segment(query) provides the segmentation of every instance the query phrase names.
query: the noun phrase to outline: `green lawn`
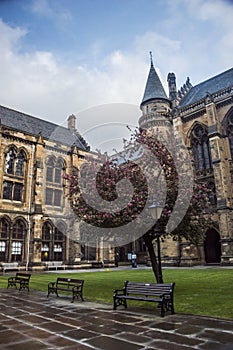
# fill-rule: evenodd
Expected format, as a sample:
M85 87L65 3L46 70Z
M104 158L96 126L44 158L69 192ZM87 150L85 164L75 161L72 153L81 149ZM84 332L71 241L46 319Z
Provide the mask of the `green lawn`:
M233 269L163 269L164 282L175 282L175 311L179 313L194 314L233 319ZM154 282L154 277L152 271L148 269L144 270L137 269L121 270L113 269L109 271L76 273L70 273L62 274L65 277L70 277L84 279L84 299L97 302L112 304L113 289L122 288L124 280L137 281ZM58 273L45 273L41 274L37 273L33 273L30 282L30 291L34 289L47 292L47 286L48 282L57 280L56 278L62 275ZM136 306L150 308L156 307L154 303L131 302L127 305ZM5 288L7 285L7 280L8 276L0 276L0 288Z

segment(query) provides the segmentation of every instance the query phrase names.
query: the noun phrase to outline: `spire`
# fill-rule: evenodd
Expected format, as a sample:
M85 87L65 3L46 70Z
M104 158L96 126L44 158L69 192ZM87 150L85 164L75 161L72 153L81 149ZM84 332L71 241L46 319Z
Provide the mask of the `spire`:
M150 50L150 57L151 65L147 81L143 98L141 104L142 104L152 99L164 99L168 100L168 98L163 87L161 82L155 70L153 63L152 53Z

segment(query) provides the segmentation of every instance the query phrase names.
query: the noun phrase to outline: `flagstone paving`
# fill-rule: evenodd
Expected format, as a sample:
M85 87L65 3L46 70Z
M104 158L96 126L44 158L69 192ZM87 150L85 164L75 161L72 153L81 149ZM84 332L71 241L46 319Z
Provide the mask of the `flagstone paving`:
M69 297L63 296L58 298L54 296L47 298L46 294L38 291L23 291L0 289L0 350L51 350L55 349L76 350L98 349L103 350L148 350L152 349L163 350L186 350L191 349L206 350L233 350L233 320L228 320L179 314L172 315L168 314L162 319L159 315L158 310L142 310L130 308L126 310L120 308L116 311L112 311L112 306L93 303L88 301L71 303Z

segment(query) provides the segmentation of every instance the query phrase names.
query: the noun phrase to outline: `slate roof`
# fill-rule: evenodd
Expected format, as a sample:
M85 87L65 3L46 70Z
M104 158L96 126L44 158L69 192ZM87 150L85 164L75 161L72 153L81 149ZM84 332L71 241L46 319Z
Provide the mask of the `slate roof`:
M0 124L4 125L10 128L18 130L34 136L41 134L43 138L52 140L69 146L76 145L78 149L84 150L88 150L88 146L85 144L85 140L79 135L69 129L41 119L1 106L0 107Z
M178 108L182 108L186 106L194 103L206 97L206 93L208 92L211 94L215 93L226 88L233 86L233 68L230 69L205 81L197 85L192 87L187 93L181 101Z
M157 74L153 65L153 63L151 60L151 65L147 81L143 98L141 104L142 104L152 99L160 98L168 100L168 98L160 80Z

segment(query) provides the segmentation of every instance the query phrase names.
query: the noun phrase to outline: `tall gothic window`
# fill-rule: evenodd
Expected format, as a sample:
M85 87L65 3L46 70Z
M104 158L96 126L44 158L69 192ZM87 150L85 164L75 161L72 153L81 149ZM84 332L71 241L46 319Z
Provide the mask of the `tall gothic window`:
M14 174L15 166L17 155L16 149L12 146L6 154L5 159L5 172L8 174Z
M194 128L192 132L191 141L192 150L193 154L195 170L197 173L202 174L209 173L212 169L212 163L210 149L208 137L207 128L199 124L194 127Z
M4 262L8 261L7 251L8 249L9 241L10 229L10 225L8 221L4 218L3 217L0 221L0 261Z
M226 127L227 134L229 141L230 148L232 160L233 158L233 114L232 114L228 117L227 124L227 129Z
M3 182L2 197L4 199L18 201L23 201L23 195L25 191L26 177L26 171L27 157L25 151L21 149L19 151L16 147L12 146L6 151L5 157L5 170Z
M65 258L65 234L66 228L64 223L59 223L57 227L56 227L49 222L47 222L49 221L45 222L42 228L42 247L41 260L44 261L63 261Z
M57 227L55 227L54 242L54 260L57 261L61 261L63 260L63 256L65 249L65 226L63 223L59 223Z
M17 149L14 146L10 147L10 148L6 154L5 159L5 173L18 176L23 177L25 172L26 158L26 154L24 150L19 150L17 153Z
M24 151L22 150L20 150L17 156L15 170L15 175L18 176L22 176L20 177L24 176L25 171L26 159L26 155Z
M23 220L19 219L18 220L17 219L13 225L12 236L11 259L11 261L22 261L25 251L24 253L24 248L26 233L26 226Z
M45 195L45 204L50 206L61 207L63 203L63 176L65 169L65 163L63 159L59 158L60 159L56 159L53 157L51 157L47 160L46 165L46 181L47 183Z
M42 228L42 248L41 257L41 261L49 261L51 257L51 251L52 237L53 229L52 225L48 222L45 222Z

